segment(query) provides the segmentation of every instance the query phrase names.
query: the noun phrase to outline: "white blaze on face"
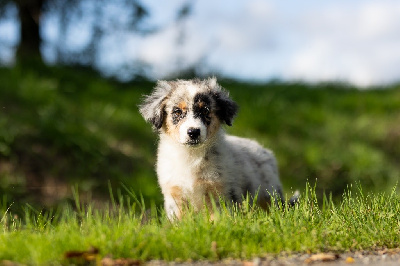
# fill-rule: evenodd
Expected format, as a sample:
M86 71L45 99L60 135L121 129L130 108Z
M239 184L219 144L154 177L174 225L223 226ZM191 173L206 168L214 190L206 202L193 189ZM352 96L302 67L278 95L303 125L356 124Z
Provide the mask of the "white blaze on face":
M183 144L188 143L191 139L188 134L188 132L189 128L200 129L199 144L204 142L206 140L207 134L207 129L203 122L202 122L200 118L194 118L193 113L194 112L189 112L184 122L180 125L179 132L179 142Z
M187 86L186 85L186 89L189 96L193 99L195 95L199 92L199 87L195 85L191 84Z

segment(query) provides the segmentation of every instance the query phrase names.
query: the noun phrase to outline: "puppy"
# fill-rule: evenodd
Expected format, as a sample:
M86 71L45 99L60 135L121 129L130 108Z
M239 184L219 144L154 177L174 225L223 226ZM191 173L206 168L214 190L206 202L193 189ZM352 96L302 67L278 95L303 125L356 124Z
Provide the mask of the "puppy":
M182 207L190 203L196 211L206 205L211 208L212 197L218 205L218 196L239 204L247 193L253 197L257 194L257 204L265 209L271 202L271 195L278 195L282 200L282 188L279 177L276 159L271 151L264 148L254 141L247 139L228 135L224 132L223 124L230 126L238 110L237 104L230 98L228 93L217 82L216 78L211 78L204 80L191 80L159 81L152 93L144 98L143 103L139 106L140 112L146 121L150 122L159 134L159 142L156 166L159 184L164 197L165 209L169 218L180 218L182 214Z

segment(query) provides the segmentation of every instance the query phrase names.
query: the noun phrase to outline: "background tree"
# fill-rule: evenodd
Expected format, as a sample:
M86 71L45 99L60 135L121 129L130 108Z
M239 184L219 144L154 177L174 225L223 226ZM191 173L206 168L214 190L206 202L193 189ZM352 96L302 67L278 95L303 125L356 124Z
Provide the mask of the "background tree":
M40 47L42 41L40 35L40 17L42 12L44 0L14 0L15 3L18 9L18 13L20 24L20 43L18 47L16 56L19 61L29 56L35 58L41 58L40 53Z
M58 16L60 36L59 44L62 44L67 32L73 25L75 20L88 16L95 16L96 18L91 24L92 29L91 33L91 37L86 46L78 52L72 53L62 47L57 48L57 55L56 62L62 63L87 64L94 61L97 51L97 46L104 34L112 27L112 30L124 30L140 32L146 32L139 27L140 23L148 13L144 6L137 0L117 0L112 2L100 0L2 0L0 4L0 15L6 13L8 8L16 7L18 11L18 17L20 24L20 41L17 48L16 55L17 62L25 61L32 59L42 61L41 49L43 42L43 38L41 35L41 24L43 16L52 14ZM108 4L124 7L125 19L121 20L114 16L105 16L105 10Z

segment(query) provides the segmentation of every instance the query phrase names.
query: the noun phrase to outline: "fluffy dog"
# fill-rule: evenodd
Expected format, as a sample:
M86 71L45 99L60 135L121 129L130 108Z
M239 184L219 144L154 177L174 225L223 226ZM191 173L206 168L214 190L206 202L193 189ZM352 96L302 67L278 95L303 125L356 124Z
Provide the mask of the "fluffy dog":
M211 206L211 199L220 196L235 203L240 203L245 195L257 196L257 204L265 208L271 203L271 195L275 194L282 198L282 188L279 177L276 159L271 151L264 148L254 141L247 139L227 135L224 131L222 125L226 124L230 127L238 109L237 104L230 98L228 93L217 82L216 78L210 78L205 80L191 80L159 81L151 94L145 97L139 108L143 118L152 124L159 134L159 142L156 166L159 184L164 196L165 209L169 218L181 218L183 205L190 204L197 210L206 205Z

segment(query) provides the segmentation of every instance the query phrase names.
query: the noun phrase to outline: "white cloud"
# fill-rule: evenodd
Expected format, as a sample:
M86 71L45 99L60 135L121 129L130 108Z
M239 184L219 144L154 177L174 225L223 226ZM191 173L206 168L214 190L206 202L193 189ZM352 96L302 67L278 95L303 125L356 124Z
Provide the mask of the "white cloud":
M297 29L303 32L302 36L307 36L302 41L304 46L296 50L289 68L285 75L287 79L295 78L313 81L336 80L343 80L363 86L392 82L400 80L400 54L397 48L400 44L400 37L397 33L400 29L400 3L394 6L387 1L382 3L365 2L347 9L340 5L330 9L320 10L319 16L314 16L318 24L314 27L310 22L313 16L309 17L309 21L302 25L300 20Z
M136 56L139 61L152 66L152 72L150 74L154 77L158 78L167 76L178 71L184 70L191 66L200 60L205 49L203 40L198 38L198 36L192 34L187 36L180 41L182 32L179 27L175 27L175 25L171 25L155 35L147 37L141 41L139 47L138 47ZM193 44L196 44L196 49L193 49Z
M144 60L154 65L154 73L156 77L168 74L178 66L171 63L177 58L183 58L186 64L191 64L203 56L206 56L204 71L217 72L236 78L245 79L268 80L269 78L298 79L312 82L334 80L348 81L362 86L392 82L400 80L400 37L400 2L388 0L378 1L334 1L327 2L309 1L300 3L256 0L244 1L219 1L203 0L196 2L194 13L185 27L187 39L180 48L176 44L176 38L179 30L172 24L163 31L144 40L142 44L141 55Z

